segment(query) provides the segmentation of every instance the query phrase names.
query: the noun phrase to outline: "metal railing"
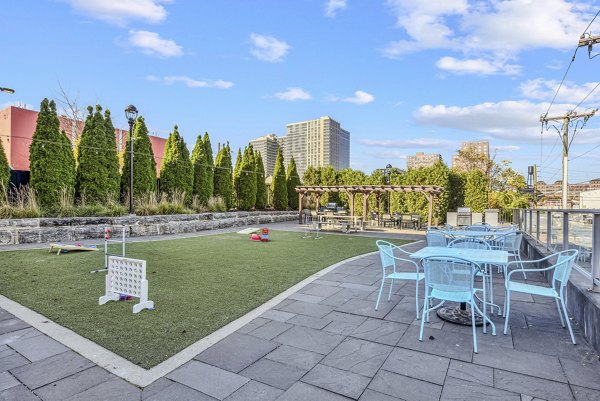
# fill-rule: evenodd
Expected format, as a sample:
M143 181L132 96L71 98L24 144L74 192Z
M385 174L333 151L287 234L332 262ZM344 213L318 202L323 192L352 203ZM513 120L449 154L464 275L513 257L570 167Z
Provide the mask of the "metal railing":
M600 291L600 209L514 209L513 214L513 224L517 225L519 229L544 246L550 251L559 251L569 249L576 249L580 252L577 257L575 268L590 279L592 289Z

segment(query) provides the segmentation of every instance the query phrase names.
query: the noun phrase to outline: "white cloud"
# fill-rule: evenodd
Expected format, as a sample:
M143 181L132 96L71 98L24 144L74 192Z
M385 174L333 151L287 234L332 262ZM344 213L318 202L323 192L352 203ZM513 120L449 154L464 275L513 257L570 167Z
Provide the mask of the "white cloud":
M403 153L395 151L383 151L381 152L366 152L366 155L374 157L378 159L401 159L405 160L407 157L407 155Z
M124 25L131 20L137 20L152 23L157 23L163 21L166 17L167 13L162 4L171 2L167 0L69 0L69 2L74 9L85 15L119 25Z
M282 100L290 101L303 100L307 100L311 99L311 95L307 92L301 88L297 87L289 87L283 92L279 92L275 94L275 97Z
M437 148L454 150L460 144L457 142L448 140L432 138L413 138L415 139L397 140L382 140L362 139L358 142L369 147L370 146L392 148Z
M515 75L520 72L521 66L514 64L509 64L503 60L478 58L474 59L464 59L460 60L453 57L446 56L441 58L436 62L436 66L441 69L447 71L460 75L468 74L487 75Z
M129 42L132 46L140 48L144 54L157 55L164 57L175 57L183 55L183 51L182 47L172 40L161 38L158 33L141 30L129 30Z
M257 33L251 33L250 38L252 45L251 54L261 60L269 62L282 62L284 58L292 47L284 41L279 40L273 36L256 34Z
M221 80L199 80L193 79L187 76L172 76L158 77L150 75L146 79L150 81L160 82L166 85L171 85L175 83L180 82L191 88L209 88L228 89L234 86L233 82Z
M496 146L492 149L495 151L500 152L511 152L516 151L522 149L518 146L514 145L505 145L501 146Z
M325 16L332 18L336 16L337 11L345 9L347 6L347 0L328 0L325 5Z
M551 100L559 86L561 82L554 80L546 80L539 78L523 82L520 86L520 91L522 96L532 99L547 100ZM579 85L571 82L564 82L557 95L557 101L573 103L578 103L598 85L598 82L590 82ZM600 99L600 90L591 94L586 101L595 101Z
M331 100L334 101L339 101L357 104L367 104L372 102L376 99L374 96L368 93L361 90L357 90L359 91L355 91L353 96L344 98L332 97Z

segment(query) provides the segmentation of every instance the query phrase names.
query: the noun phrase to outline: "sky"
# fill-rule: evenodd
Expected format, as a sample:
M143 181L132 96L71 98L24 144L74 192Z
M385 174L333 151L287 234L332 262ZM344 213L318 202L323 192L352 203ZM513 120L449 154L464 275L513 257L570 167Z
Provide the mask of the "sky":
M286 124L329 115L351 133L350 167L368 172L388 164L405 169L407 156L417 152L440 153L447 164L462 141L488 139L497 160L510 160L517 171L526 173L528 165L538 164L538 179L550 182L561 179L562 147L555 128L542 129L539 115L560 116L571 110L582 113L600 106L600 66L600 45L579 49L571 63L580 36L585 32L600 35L600 15L589 25L600 9L600 1L534 0L427 0L231 0L209 1L177 0L24 0L3 2L0 86L14 88L15 94L0 93L0 109L15 103L37 110L43 97L58 98L60 86L80 105L99 104L111 110L116 127L127 128L123 108L134 103L153 134L166 137L176 123L191 152L197 136L208 130L216 152L217 143L228 141L235 153L252 139L270 133L285 135ZM579 182L600 177L600 112L581 129L581 119L570 149L569 182ZM564 84L557 89L570 64Z

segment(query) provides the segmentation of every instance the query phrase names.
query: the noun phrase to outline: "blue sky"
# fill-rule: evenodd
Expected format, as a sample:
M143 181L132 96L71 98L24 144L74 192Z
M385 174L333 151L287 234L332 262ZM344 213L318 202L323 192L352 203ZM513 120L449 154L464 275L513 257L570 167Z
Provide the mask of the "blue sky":
M511 159L518 170L525 173L527 164L541 164L539 178L548 181L560 180L561 148L554 129L542 134L538 116L545 112L568 65L579 37L600 8L600 1L532 0L509 1L429 0L224 0L220 1L164 0L26 0L5 2L3 9L0 85L16 89L15 95L0 93L1 107L16 102L37 109L43 97L57 97L59 84L84 106L99 103L112 110L116 126L127 127L122 110L131 103L137 106L153 133L166 137L176 123L191 149L198 134L208 130L214 145L228 140L235 150L254 138L271 132L284 136L285 124L330 115L351 132L351 167L369 172L390 163L405 169L405 157L418 151L441 153L447 164L462 140L488 139L500 159ZM561 115L578 104L600 81L600 57L589 60L587 49L581 48L549 114ZM577 133L571 149L570 182L578 182L600 176L600 136L600 114ZM600 106L600 87L576 111L584 111ZM600 16L587 31L600 34ZM600 53L600 45L591 54Z

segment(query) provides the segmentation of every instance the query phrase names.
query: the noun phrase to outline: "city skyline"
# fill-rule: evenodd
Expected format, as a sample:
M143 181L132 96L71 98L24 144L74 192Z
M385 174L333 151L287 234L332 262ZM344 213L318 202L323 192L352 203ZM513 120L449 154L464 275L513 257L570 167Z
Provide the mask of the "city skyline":
M352 135L350 142L350 167L369 173L386 165L405 166L407 156L419 152L440 154L450 166L451 156L467 140L490 140L490 154L498 153L498 159L512 159L515 169L525 175L527 166L538 163L539 179L550 182L561 178L561 151L555 130L542 132L538 116L547 111L579 38L597 10L598 0L583 4L564 0L486 2L485 8L466 0L435 7L426 3L391 0L373 2L312 0L281 3L265 0L197 3L153 0L124 0L118 3L102 0L37 1L34 13L25 1L5 4L5 29L21 39L4 43L3 58L7 60L0 85L16 89L16 94L0 94L0 109L17 102L36 110L43 97L56 97L61 86L84 107L91 103L111 109L116 127L127 128L122 111L128 103L135 104L148 123L150 132L166 137L176 123L190 148L198 135L208 131L214 144L230 141L232 149L242 148L252 139L271 133L284 137L286 123L324 115L335 116ZM597 59L588 60L587 50L582 48L548 114L561 115L578 104L597 85ZM575 138L571 152L569 182L579 182L595 178L600 170L600 155L592 150L600 144L600 116L594 116ZM600 91L595 91L578 107L579 112L598 106ZM311 21L311 31L296 29L298 19ZM588 29L598 31L599 19ZM364 30L348 29L360 23Z

